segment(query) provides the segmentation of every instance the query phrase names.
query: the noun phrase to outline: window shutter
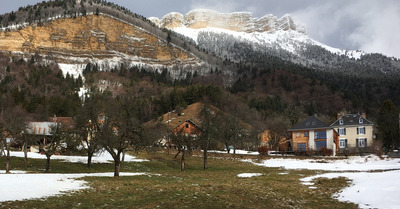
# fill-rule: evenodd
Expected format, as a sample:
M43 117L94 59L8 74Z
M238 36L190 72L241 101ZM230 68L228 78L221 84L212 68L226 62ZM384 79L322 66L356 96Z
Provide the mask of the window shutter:
M346 128L344 128L344 135L346 135Z
M367 147L367 138L364 139L365 147Z
M357 135L359 135L359 128L357 128ZM357 140L358 140L358 139L357 138Z
M359 139L356 139L356 147L359 147ZM358 128L357 129L358 131Z
M345 139L345 148L349 147L348 146L347 143L347 139Z

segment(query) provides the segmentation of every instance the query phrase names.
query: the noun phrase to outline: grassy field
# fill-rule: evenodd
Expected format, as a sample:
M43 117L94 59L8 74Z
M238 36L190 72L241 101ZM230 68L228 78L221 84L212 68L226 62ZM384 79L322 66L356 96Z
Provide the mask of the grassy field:
M334 193L339 191L348 184L344 178L330 179L318 179L315 183L316 189L310 189L307 185L302 185L298 179L315 174L318 172L303 170L284 170L277 168L268 168L256 166L250 163L241 162L231 157L221 157L209 159L209 167L207 171L202 170L202 158L194 156L186 158L186 170L182 173L179 168L179 161L173 159L174 154L159 153L151 154L141 153L140 157L149 159L151 161L138 163L122 163L121 172L146 172L159 175L150 175L114 178L104 177L85 177L91 188L64 195L34 200L7 202L0 203L0 208L357 208L357 205L339 202L331 197ZM90 170L83 164L67 163L51 160L51 173L58 173L113 172L113 164L94 164ZM13 170L26 170L30 172L42 172L45 165L45 160L37 160L31 159L27 165L22 158L11 158L11 165ZM247 178L240 178L236 175L240 173L262 173L262 176ZM36 185L40 190L40 182L32 182L32 186ZM4 158L0 158L0 164L4 165ZM288 174L282 175L283 171Z

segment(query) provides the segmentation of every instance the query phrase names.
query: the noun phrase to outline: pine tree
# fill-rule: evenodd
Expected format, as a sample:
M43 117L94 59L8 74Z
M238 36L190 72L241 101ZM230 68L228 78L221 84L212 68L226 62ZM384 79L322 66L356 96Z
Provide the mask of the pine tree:
M399 113L396 107L391 100L387 100L386 99L380 109L377 123L378 123L379 138L381 139L383 143L383 147L386 152L392 150L400 145L399 140Z

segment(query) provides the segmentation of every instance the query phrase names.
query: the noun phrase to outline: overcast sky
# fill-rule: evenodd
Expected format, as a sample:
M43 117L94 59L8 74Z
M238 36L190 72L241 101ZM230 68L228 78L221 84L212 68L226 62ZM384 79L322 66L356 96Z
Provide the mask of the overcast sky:
M205 8L221 12L227 12L248 11L252 12L254 17L258 18L268 14L272 14L279 17L289 13L293 16L295 23L306 25L309 37L333 47L345 49L361 49L367 52L376 52L400 58L400 0L202 0L148 0L144 1L140 0L108 0L127 8L134 12L147 17L155 16L160 18L170 12L178 12L185 14L193 9ZM32 5L43 0L1 0L0 14L16 10L21 6Z

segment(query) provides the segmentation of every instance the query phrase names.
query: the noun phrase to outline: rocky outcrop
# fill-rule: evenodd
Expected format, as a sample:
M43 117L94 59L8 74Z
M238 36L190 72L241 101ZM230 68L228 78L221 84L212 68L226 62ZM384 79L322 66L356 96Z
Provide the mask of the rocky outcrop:
M186 14L185 16L179 13L171 13L164 16L161 20L157 18L150 18L157 25L162 28L175 29L173 28L183 27L195 29L208 28L217 28L235 31L238 32L266 32L273 33L279 30L287 31L288 30L293 30L302 33L306 33L305 27L298 27L294 22L290 15L285 15L281 18L271 15L267 15L260 18L253 18L251 13L246 12L226 13L220 13L213 11L200 9L202 10L194 10Z
M25 27L19 30L11 31L4 31L0 32L0 51L19 52L26 54L38 53L45 57L50 57L59 63L76 64L84 64L88 62L110 60L124 61L128 64L137 64L159 66L192 65L197 65L203 62L192 54L166 41L139 27L105 15L92 15L87 17L67 18L54 20L40 25Z

